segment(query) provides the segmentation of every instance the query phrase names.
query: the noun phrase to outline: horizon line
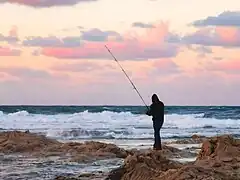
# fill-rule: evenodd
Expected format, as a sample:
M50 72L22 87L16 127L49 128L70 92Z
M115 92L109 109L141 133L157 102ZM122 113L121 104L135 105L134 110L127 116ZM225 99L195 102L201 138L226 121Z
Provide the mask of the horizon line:
M147 107L144 105L124 105L108 104L107 105L101 104L95 105L73 104L1 104L0 107L7 106L43 106L47 107L54 106L70 106L81 107L86 106L91 107L98 106L107 107L105 106L118 107L116 106L121 107L127 106L136 107ZM166 105L165 103L165 106L169 106L176 107L176 106L181 107L185 106L186 108L186 106L191 107L209 107L213 106L218 107L240 107L240 105Z

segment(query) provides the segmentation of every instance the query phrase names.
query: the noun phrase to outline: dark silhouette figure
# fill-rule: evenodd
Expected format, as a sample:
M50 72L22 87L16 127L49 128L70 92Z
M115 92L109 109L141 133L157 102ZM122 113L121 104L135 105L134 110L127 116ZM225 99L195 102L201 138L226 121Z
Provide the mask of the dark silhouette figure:
M151 103L150 108L146 113L147 115L152 116L154 132L154 136L155 140L154 145L154 149L158 150L162 150L160 134L160 129L161 129L164 122L164 103L159 100L157 95L155 94L153 94L152 97L152 105Z

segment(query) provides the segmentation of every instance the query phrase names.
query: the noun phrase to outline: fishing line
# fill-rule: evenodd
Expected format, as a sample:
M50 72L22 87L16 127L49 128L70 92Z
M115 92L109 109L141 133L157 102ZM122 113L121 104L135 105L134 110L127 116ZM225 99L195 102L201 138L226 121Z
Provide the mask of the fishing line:
M109 48L105 45L106 48L113 58L117 63L121 69L128 79L132 85L134 90L135 90L141 99L144 104L149 111L149 108L146 104L144 100L134 84L125 71L121 65L116 58L112 53Z

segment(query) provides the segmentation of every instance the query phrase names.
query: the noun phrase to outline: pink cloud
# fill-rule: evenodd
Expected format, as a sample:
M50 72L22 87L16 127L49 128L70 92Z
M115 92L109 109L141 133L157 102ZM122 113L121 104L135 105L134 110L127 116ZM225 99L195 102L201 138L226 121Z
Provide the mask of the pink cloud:
M214 28L205 28L201 29L194 33L185 36L180 39L180 42L190 44L196 44L208 46L214 46L233 47L239 47L240 45L240 29L235 27L218 27Z
M235 27L216 27L215 29L215 33L218 35L221 40L227 43L232 44L239 44L240 46L240 29Z
M4 72L1 72L1 69L0 71L0 83L3 82L16 80L16 78L12 77L12 76Z
M239 73L240 75L240 60L235 59L233 60L224 60L218 61L210 65L210 67L208 69L216 71L221 71L229 73Z
M153 62L153 66L160 69L168 69L174 67L174 68L178 66L174 63L175 62L168 60L170 59L161 59Z
M40 80L47 81L52 80L59 81L63 81L69 78L66 74L55 73L51 73L45 70L35 69L24 67L14 67L10 66L12 67L0 67L0 72L1 72L18 80L24 81L27 80L35 80L33 81Z
M144 60L158 58L164 58L175 57L178 52L178 46L171 44L165 42L165 38L169 33L168 24L164 23L160 23L153 28L147 30L145 34L140 36L136 35L132 37L128 34L124 35L122 41L112 41L108 39L106 42L100 41L102 42L93 42L85 41L81 46L72 48L68 47L44 47L41 53L46 56L61 58L84 59L88 58L93 59L106 59L111 58L104 46L106 44L112 51L116 57L120 60Z
M180 36L175 34L171 34L167 37L167 41L172 43L187 44L187 45L194 44L208 46L213 46L232 47L240 47L240 28L236 27L203 27L196 31L196 32L184 35L185 36Z
M83 2L93 2L98 0L1 0L0 3L9 3L23 5L34 7L42 8L44 7L61 6L68 6L77 4Z
M111 70L115 70L115 67L111 64L103 63L91 62L87 62L81 61L83 62L73 63L58 64L51 67L51 70L58 71L75 72L77 73L82 72L87 73L85 72L94 71L98 71Z
M198 104L199 105L227 105L225 104L231 105L236 104L234 105L239 105L239 98L236 98L240 86L239 81L232 82L227 79L223 79L219 74L213 72L209 72L203 73L200 71L199 73L193 74L176 76L173 80L161 84L161 89L162 97L168 102L174 104L178 103L179 104L194 105Z
M21 54L21 50L8 48L9 47L1 47L0 45L0 56L20 56Z
M9 36L14 37L18 37L18 30L17 26L13 26L10 30L9 32Z
M240 13L239 11L225 11L215 16L210 16L204 19L193 21L192 25L197 27L200 28L197 32L180 37L179 37L173 40L178 41L179 41L190 44L199 44L207 46L213 46L234 47L239 47L240 45L240 25L239 21ZM216 27L211 27L211 26L215 26Z
M17 28L18 27L14 26L10 29L9 34L10 35L4 35L0 34L0 42L3 41L1 42L6 42L10 44L14 44L18 42L19 40L18 35Z
M0 80L5 78L5 73L1 73L0 71Z
M179 74L181 72L179 66L176 64L170 59L161 59L153 61L152 66L153 70L151 72L152 75L159 76L167 75L168 77L168 75Z

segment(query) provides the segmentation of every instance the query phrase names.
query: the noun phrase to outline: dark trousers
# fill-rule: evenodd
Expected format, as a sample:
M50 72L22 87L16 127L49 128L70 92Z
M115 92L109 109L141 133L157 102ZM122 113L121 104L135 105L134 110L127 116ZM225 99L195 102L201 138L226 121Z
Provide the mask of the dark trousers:
M163 122L164 121L155 121L153 122L154 134L154 148L158 150L161 150L162 148L161 144L160 129L162 128Z

